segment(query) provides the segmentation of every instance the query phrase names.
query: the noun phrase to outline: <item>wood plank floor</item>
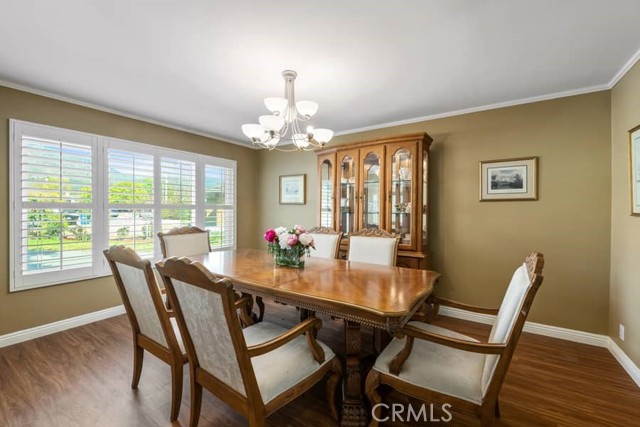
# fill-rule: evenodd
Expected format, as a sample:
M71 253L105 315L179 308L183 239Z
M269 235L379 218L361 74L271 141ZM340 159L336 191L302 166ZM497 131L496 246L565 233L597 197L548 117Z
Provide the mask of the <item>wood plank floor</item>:
M132 354L130 329L125 315L9 347L0 350L0 427L73 427L77 426L116 427L146 427L169 426L170 387L168 366L147 354L139 389L135 391L130 389ZM640 426L640 391L606 349L528 334L523 334L501 394L502 416L496 427L605 426ZM324 398L324 386L320 385L269 418L268 425L276 427L331 426L336 425L327 414ZM247 426L246 422L212 395L205 393L200 427ZM318 337L340 353L343 346L342 322L323 318L325 324ZM436 323L482 339L487 333L487 326L441 317ZM293 325L298 314L293 307L267 304L268 320L285 325ZM479 426L478 420L455 412L450 423L432 423L428 425ZM185 392L180 418L172 426L187 426L189 410L188 378L185 373ZM364 342L370 348L371 340Z

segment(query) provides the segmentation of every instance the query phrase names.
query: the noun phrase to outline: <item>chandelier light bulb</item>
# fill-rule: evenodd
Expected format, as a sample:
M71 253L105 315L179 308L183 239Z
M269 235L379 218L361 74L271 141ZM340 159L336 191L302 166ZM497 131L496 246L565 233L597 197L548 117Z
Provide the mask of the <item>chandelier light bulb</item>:
M261 126L268 131L279 131L283 127L284 123L284 119L282 116L268 115L264 115L259 117L259 121Z
M275 115L282 115L288 105L287 99L283 98L274 97L264 98L264 103L267 109Z
M293 137L293 141L296 146L301 149L307 148L309 145L309 140L307 135L303 134L294 134Z
M265 133L264 129L261 125L257 124L246 124L242 125L242 130L245 135L249 138L253 140L254 139L260 139Z
M316 114L318 107L319 107L317 103L310 101L299 101L296 103L296 107L299 113L300 114L304 117L310 117Z
M313 136L314 138L318 143L325 144L331 140L334 134L334 132L333 131L329 129L325 129L321 128L322 129L315 129L313 132Z

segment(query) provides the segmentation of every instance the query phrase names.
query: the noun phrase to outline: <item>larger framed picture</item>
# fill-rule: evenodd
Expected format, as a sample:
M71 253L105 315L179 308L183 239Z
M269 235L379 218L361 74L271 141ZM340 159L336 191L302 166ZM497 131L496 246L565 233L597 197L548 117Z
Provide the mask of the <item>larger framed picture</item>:
M537 200L538 196L537 181L537 157L528 157L526 158L520 158L486 161L481 161L479 165L480 183L480 201L504 201L527 200Z
M630 193L631 215L635 215L640 216L640 125L629 131L629 140L630 182Z
M306 187L306 174L302 174L298 175L290 175L280 176L279 189L279 204L297 204L304 205L306 202L305 185Z

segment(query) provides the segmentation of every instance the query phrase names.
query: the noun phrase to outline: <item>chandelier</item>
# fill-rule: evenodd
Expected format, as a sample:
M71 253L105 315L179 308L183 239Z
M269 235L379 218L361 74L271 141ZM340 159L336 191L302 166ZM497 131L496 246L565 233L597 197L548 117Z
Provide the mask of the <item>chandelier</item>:
M285 81L285 87L284 98L264 98L265 107L272 113L268 115L259 116L259 124L242 124L242 131L250 139L254 145L266 148L270 150L276 149L280 151L309 151L323 147L332 139L334 131L327 129L314 129L309 120L318 111L318 104L311 101L295 101L294 84L297 73L291 70L286 70L281 73ZM287 150L278 146L283 141L289 141L295 146Z

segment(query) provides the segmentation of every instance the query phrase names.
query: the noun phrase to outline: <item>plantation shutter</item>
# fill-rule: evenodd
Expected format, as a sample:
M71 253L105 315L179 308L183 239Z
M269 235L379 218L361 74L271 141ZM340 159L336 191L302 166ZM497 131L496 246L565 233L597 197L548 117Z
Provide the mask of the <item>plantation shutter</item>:
M54 282L61 279L73 280L93 275L94 254L93 230L94 204L94 142L91 138L71 132L49 132L46 137L36 130L25 126L15 133L14 150L14 194L15 212L18 217L14 223L16 239L13 257L15 288L28 288L42 283L42 276L36 277L38 273L46 273L46 282Z
M235 227L235 191L236 187L235 182L235 168L226 166L205 164L204 168L205 228L210 230L210 237L212 250L227 248L231 248L235 246L235 236L236 232Z
M119 149L111 148L108 151L108 230L109 246L116 245L124 245L132 248L143 258L154 258L154 159L153 155Z
M178 227L192 226L196 226L196 164L192 161L163 157L161 162L161 223L162 231L166 232Z

